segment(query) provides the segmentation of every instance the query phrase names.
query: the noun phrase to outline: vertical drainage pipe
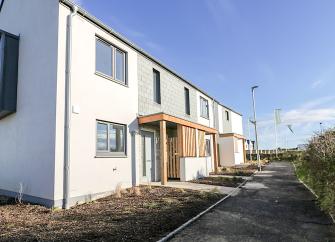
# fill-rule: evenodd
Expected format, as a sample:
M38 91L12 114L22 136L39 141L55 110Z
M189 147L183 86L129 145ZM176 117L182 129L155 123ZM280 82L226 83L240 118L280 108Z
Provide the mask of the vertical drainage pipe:
M65 81L65 114L64 137L64 164L63 187L63 208L68 209L70 206L69 198L70 200L70 140L71 116L71 73L72 51L72 27L73 17L77 14L77 10L78 10L77 6L73 6L71 10L71 14L67 15L67 23L66 46L66 58Z

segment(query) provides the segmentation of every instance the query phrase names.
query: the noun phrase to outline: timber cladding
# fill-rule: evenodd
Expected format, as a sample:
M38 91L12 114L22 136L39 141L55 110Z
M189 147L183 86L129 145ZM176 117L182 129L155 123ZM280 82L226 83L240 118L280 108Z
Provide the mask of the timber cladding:
M198 132L198 136L199 152L199 156L201 157L205 157L206 155L206 147L205 136L205 132L200 130Z
M180 157L196 157L196 129L180 125L177 126L178 142L178 152Z

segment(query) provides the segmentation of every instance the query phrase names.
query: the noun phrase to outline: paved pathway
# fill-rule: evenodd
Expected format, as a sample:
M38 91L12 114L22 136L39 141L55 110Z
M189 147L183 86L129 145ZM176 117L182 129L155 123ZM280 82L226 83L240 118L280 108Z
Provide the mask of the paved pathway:
M230 198L223 203L178 234L172 241L286 241L335 241L335 227L329 217L320 211L320 210L315 204L315 200L312 194L298 181L294 175L294 169L290 163L284 162L274 162L267 166L264 172L257 174L251 182L250 180L236 196Z

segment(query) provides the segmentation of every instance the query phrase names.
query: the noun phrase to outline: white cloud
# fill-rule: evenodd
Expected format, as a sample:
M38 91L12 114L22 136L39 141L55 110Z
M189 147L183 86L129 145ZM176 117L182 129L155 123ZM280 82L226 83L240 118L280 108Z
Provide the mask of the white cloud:
M323 85L322 84L325 82L321 80L317 80L313 82L312 81L311 88L313 88L314 89L319 87Z
M333 127L335 124L335 96L328 96L309 101L296 108L287 111L283 110L281 115L282 123L278 127L278 145L283 148L286 144L291 147L294 147L298 144L305 143L315 132L320 130L320 122L322 122L325 127ZM259 119L259 134L260 146L262 149L273 148L275 147L275 134L273 113L268 113ZM293 125L294 134L291 133L287 127L288 124Z

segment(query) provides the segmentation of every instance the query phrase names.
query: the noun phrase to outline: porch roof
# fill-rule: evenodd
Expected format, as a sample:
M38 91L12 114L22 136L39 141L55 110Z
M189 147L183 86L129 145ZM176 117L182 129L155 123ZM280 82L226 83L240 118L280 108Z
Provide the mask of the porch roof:
M165 121L174 123L193 128L198 129L210 134L217 134L218 132L216 129L203 125L196 123L180 118L168 114L162 113L155 113L157 114L152 114L138 117L138 123L141 124L146 124L155 122L160 121Z
M222 134L219 134L219 137L234 137L240 139L244 139L245 141L246 137L245 136L235 133L226 133Z

